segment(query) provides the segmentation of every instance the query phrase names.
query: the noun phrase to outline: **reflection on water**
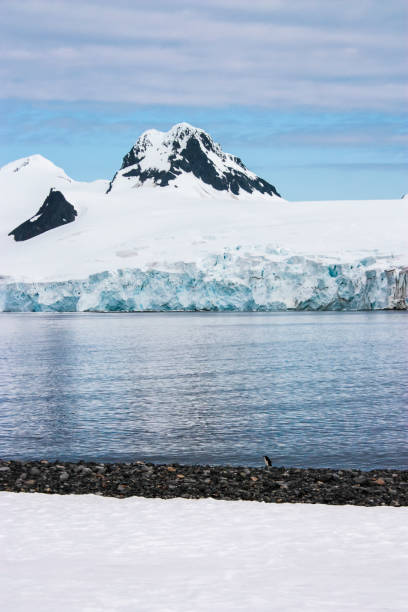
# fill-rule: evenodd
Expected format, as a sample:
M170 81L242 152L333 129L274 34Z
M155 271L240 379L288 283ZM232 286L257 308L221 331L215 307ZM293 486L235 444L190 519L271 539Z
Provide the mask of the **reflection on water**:
M148 460L156 462L215 463L261 465L263 453L272 456L275 465L408 468L407 419L408 397L408 320L405 312L381 312L377 313L269 313L227 314L216 313L120 314L4 314L0 316L0 457L105 460Z

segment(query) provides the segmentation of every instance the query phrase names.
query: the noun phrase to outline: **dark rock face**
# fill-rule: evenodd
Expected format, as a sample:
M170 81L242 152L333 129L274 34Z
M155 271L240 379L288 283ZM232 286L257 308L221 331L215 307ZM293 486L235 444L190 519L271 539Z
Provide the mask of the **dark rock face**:
M196 465L156 465L139 461L132 463L57 462L39 461L0 461L0 491L33 492L65 494L93 494L123 498L133 496L168 498L180 497L197 499L209 497L226 500L247 500L274 503L315 503L332 505L387 506L408 506L408 471L378 469L367 472L356 470L312 469L273 467L260 468Z
M205 132L187 127L179 133L180 138L175 137L169 148L168 161L171 167L166 171L153 168L142 170L141 163L146 157L146 141L138 142L123 159L121 170L132 167L129 171L121 174L126 178L137 177L141 184L151 178L155 184L162 187L166 187L182 173L191 173L206 184L219 191L229 191L236 195L242 190L250 194L255 191L265 194L280 196L273 185L249 172L241 160L237 157L223 153L220 149ZM117 173L110 183L108 192L112 189ZM230 167L228 161L232 162L242 170ZM221 164L217 167L213 160L215 156ZM182 139L187 139L185 145L182 144Z
M13 230L7 235L14 236L15 241L25 241L47 231L68 223L73 222L77 216L77 212L72 204L67 201L61 192L51 189L49 194L36 214Z

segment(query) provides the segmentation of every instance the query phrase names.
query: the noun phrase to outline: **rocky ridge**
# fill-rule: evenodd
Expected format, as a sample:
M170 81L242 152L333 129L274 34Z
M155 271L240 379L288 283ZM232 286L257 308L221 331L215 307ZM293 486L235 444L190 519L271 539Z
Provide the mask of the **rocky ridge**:
M35 215L22 223L7 235L14 236L15 241L24 241L61 226L74 221L77 215L77 212L72 204L68 202L60 191L51 188L49 194L44 201L42 205Z
M224 191L236 196L255 193L280 197L275 187L248 170L240 158L223 152L220 146L204 131L185 123L175 125L168 133L151 130L143 133L129 152L125 155L121 168L114 176L108 189L107 194L119 183L124 184L128 182L131 187L139 187L147 183L160 187L179 186L177 179L183 175L191 175L197 180L219 192Z

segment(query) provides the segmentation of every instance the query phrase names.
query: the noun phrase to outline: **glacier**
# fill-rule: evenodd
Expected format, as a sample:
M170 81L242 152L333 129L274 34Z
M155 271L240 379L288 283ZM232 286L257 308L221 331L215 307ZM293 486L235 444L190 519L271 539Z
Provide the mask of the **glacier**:
M206 311L347 310L408 309L408 216L407 199L294 202L286 201L268 184L246 168L240 159L225 153L206 133L187 124L179 124L166 133L147 131L124 158L122 166L112 181L101 180L90 183L76 181L40 154L18 160L0 168L0 311L30 312L35 311L79 312L92 311ZM16 241L8 234L26 222L31 223L51 190L57 190L75 210L74 221L60 225L22 241Z
M372 310L385 309L406 310L408 306L408 267L392 267L392 261L386 262L369 257L350 263L336 263L298 255L288 255L277 260L262 256L241 255L238 251L225 251L208 257L201 264L177 262L165 269L126 268L95 273L84 279L44 282L11 282L6 278L0 279L0 310L4 312L34 312L47 311L62 312L215 311L356 310Z

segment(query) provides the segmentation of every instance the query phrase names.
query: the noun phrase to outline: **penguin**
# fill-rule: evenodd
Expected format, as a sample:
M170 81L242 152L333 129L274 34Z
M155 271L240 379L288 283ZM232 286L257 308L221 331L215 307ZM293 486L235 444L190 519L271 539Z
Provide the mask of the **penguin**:
M270 458L266 455L264 457L264 462L266 467L270 467L272 466L272 462Z

